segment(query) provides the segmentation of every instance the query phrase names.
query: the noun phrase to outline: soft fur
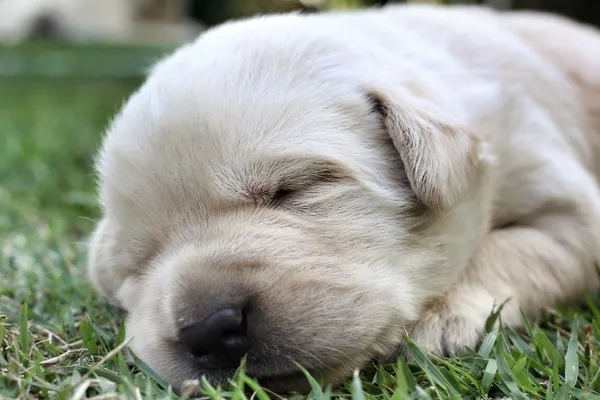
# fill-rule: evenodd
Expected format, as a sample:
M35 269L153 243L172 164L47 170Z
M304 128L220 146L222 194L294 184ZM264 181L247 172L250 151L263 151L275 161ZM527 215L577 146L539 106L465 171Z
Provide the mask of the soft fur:
M185 14L185 0L0 0L0 43L14 44L36 37L66 40L73 42L101 41L134 44L181 44L196 37L202 29L200 25L189 20Z
M230 22L211 30L157 64L142 87L130 99L109 128L97 161L103 216L91 240L89 268L98 291L128 311L127 331L134 351L176 388L203 375L213 382L225 382L234 370L210 368L184 351L178 341L178 330L225 305L248 305L248 330L253 343L247 358L247 372L277 391L306 388L293 360L334 384L374 359L386 359L402 351L405 332L433 353L451 355L478 344L488 315L503 302L502 321L516 328L522 324L521 310L532 319L556 301L573 302L599 287L596 265L600 255L600 193L598 188L600 117L600 34L595 30L546 14L502 14L478 8L407 5L374 10L314 15L285 14Z

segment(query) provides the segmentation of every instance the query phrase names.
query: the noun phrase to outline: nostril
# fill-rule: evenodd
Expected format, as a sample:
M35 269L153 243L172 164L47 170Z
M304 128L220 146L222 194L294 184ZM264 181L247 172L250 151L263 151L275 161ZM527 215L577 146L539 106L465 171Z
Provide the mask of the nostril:
M232 360L239 361L235 359L243 356L247 349L246 325L247 323L245 314L242 309L232 308L224 308L214 312L202 320L181 330L180 335L181 342L190 353L196 356L205 356L213 354Z

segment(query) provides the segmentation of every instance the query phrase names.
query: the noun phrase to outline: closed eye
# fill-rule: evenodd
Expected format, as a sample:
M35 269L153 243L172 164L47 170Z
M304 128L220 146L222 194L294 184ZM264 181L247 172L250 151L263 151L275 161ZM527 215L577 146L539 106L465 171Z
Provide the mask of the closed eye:
M281 206L306 192L310 192L315 186L353 179L353 173L335 161L321 158L292 157L288 156L272 163L267 167L261 166L253 169L261 171L268 171L268 177L257 173L253 179L246 182L244 192L247 199L257 204L267 205L273 207ZM277 185L267 185L268 182L277 182Z
M280 204L293 197L294 194L297 194L298 190L290 187L288 187L283 186L276 189L276 190L271 197L271 203L275 205L276 204Z
M294 200L297 200L304 195L310 193L315 193L316 188L323 185L330 185L340 181L342 178L327 170L316 170L314 171L304 171L300 174L296 175L292 178L288 177L280 182L279 186L272 191L268 202L270 206L282 206L287 203L293 204Z

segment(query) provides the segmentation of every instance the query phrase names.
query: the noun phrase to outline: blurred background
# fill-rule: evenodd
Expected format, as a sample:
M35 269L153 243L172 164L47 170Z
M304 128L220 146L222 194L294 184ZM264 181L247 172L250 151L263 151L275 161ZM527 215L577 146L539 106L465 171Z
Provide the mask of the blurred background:
M374 0L35 0L0 0L0 234L14 231L26 215L53 224L61 224L60 231L86 232L88 224L74 218L95 216L97 212L94 193L93 156L106 124L122 103L140 84L149 65L176 46L195 37L206 29L227 20L256 14L298 10L310 11L332 9L378 6L382 2ZM580 21L600 26L600 0L479 0L480 4L502 9L533 9L549 11L568 16Z

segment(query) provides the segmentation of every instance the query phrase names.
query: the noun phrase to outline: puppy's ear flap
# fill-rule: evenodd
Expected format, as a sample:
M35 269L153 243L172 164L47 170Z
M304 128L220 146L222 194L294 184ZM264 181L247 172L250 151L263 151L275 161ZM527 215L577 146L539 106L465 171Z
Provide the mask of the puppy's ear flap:
M418 199L427 207L435 211L446 211L456 206L467 193L477 184L482 166L479 140L473 135L450 122L445 121L431 109L427 109L421 105L411 108L404 107L383 94L371 91L369 95L376 111L381 114L386 129L403 162L408 179Z

